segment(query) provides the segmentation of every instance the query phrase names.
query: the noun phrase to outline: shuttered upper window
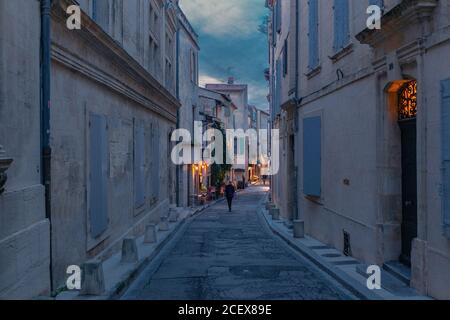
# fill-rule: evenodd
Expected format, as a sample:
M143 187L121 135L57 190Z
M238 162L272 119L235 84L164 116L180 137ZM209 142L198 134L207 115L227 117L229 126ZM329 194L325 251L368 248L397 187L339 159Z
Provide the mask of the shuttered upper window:
M309 68L314 69L319 66L319 48L318 37L319 29L318 12L319 0L310 0L309 3L309 35L308 33L309 39Z
M334 0L334 51L337 52L341 50L346 47L349 43L350 36L349 33L349 0Z

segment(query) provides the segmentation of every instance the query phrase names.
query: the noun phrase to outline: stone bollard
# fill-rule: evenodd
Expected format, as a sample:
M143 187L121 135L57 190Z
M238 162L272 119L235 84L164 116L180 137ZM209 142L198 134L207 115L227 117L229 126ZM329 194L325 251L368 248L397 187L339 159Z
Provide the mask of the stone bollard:
M280 210L277 208L271 208L270 211L269 211L272 216L272 219L275 220L279 220L280 218Z
M305 236L304 221L298 220L294 220L293 223L293 228L294 238L304 238Z
M157 242L157 232L156 225L154 224L150 224L146 226L146 227L144 239L144 243L147 244L152 244Z
M123 239L122 248L122 253L121 262L124 263L134 263L138 261L138 251L136 241L137 240L133 237L128 237Z
M168 221L166 217L161 217L161 220L159 224L159 231L168 231L169 229L169 225Z
M178 221L179 215L178 211L175 210L171 210L169 216L169 221L170 223L174 223Z
M98 296L104 294L105 290L105 283L104 279L103 266L102 262L98 260L87 262L82 265L82 279L80 295L96 295Z

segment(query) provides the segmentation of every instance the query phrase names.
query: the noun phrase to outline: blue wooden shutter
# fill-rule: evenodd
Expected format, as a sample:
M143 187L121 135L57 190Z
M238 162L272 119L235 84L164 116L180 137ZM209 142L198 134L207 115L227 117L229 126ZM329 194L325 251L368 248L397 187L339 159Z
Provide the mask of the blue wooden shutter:
M340 50L345 47L348 43L349 39L349 5L348 0L335 0L334 3L334 49L336 52Z
M443 172L443 218L444 228L446 235L450 237L450 78L441 82L442 94L442 150Z
M289 61L288 62L289 57L288 52L288 43L287 38L284 43L283 54L283 77L287 75L288 71L288 67Z
M309 196L320 197L321 195L321 121L321 117L313 117L309 118L305 118L303 122L303 182L304 194Z
M282 74L281 76L282 71L282 67L280 59L279 58L276 62L276 89L275 87L276 93L276 100L275 111L276 109L275 115L279 114L281 107L281 88L282 90L281 84Z
M108 221L108 205L107 201L108 193L108 146L107 123L105 116L90 114L89 125L89 184L89 209L90 229L92 237L96 238L102 234L107 229Z
M277 33L281 33L282 23L282 4L281 6L282 0L276 0L276 5L275 9L276 17L276 29Z
M145 188L145 136L144 127L141 125L135 125L134 154L134 189L135 203L135 207L142 207L145 203L145 197L146 193Z
M317 67L319 63L318 49L318 0L310 0L309 3L309 69L313 69Z

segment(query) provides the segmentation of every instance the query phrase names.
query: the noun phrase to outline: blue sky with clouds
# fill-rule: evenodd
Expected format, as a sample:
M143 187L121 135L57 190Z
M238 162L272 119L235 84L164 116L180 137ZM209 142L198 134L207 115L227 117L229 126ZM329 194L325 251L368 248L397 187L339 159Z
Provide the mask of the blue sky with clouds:
M263 73L268 64L267 51L267 37L258 31L258 26L262 23L264 16L268 13L265 7L265 0L180 0L180 5L199 36L201 49L200 56L200 84L210 83L225 82L228 76L234 76L237 83L245 83L249 85L249 102L264 110L268 109L267 95L268 91L268 86Z

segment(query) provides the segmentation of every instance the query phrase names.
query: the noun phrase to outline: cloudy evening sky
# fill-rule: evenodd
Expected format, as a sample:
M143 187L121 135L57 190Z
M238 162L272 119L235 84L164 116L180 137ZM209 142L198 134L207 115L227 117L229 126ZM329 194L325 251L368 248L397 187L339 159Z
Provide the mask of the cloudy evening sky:
M227 76L234 76L237 83L245 83L249 85L249 103L265 110L269 108L267 100L268 88L263 72L268 65L267 54L267 40L265 35L257 30L264 17L268 12L265 6L265 0L180 0L181 6L183 10L198 34L200 39L200 85L202 86L206 83L215 83L226 82Z

